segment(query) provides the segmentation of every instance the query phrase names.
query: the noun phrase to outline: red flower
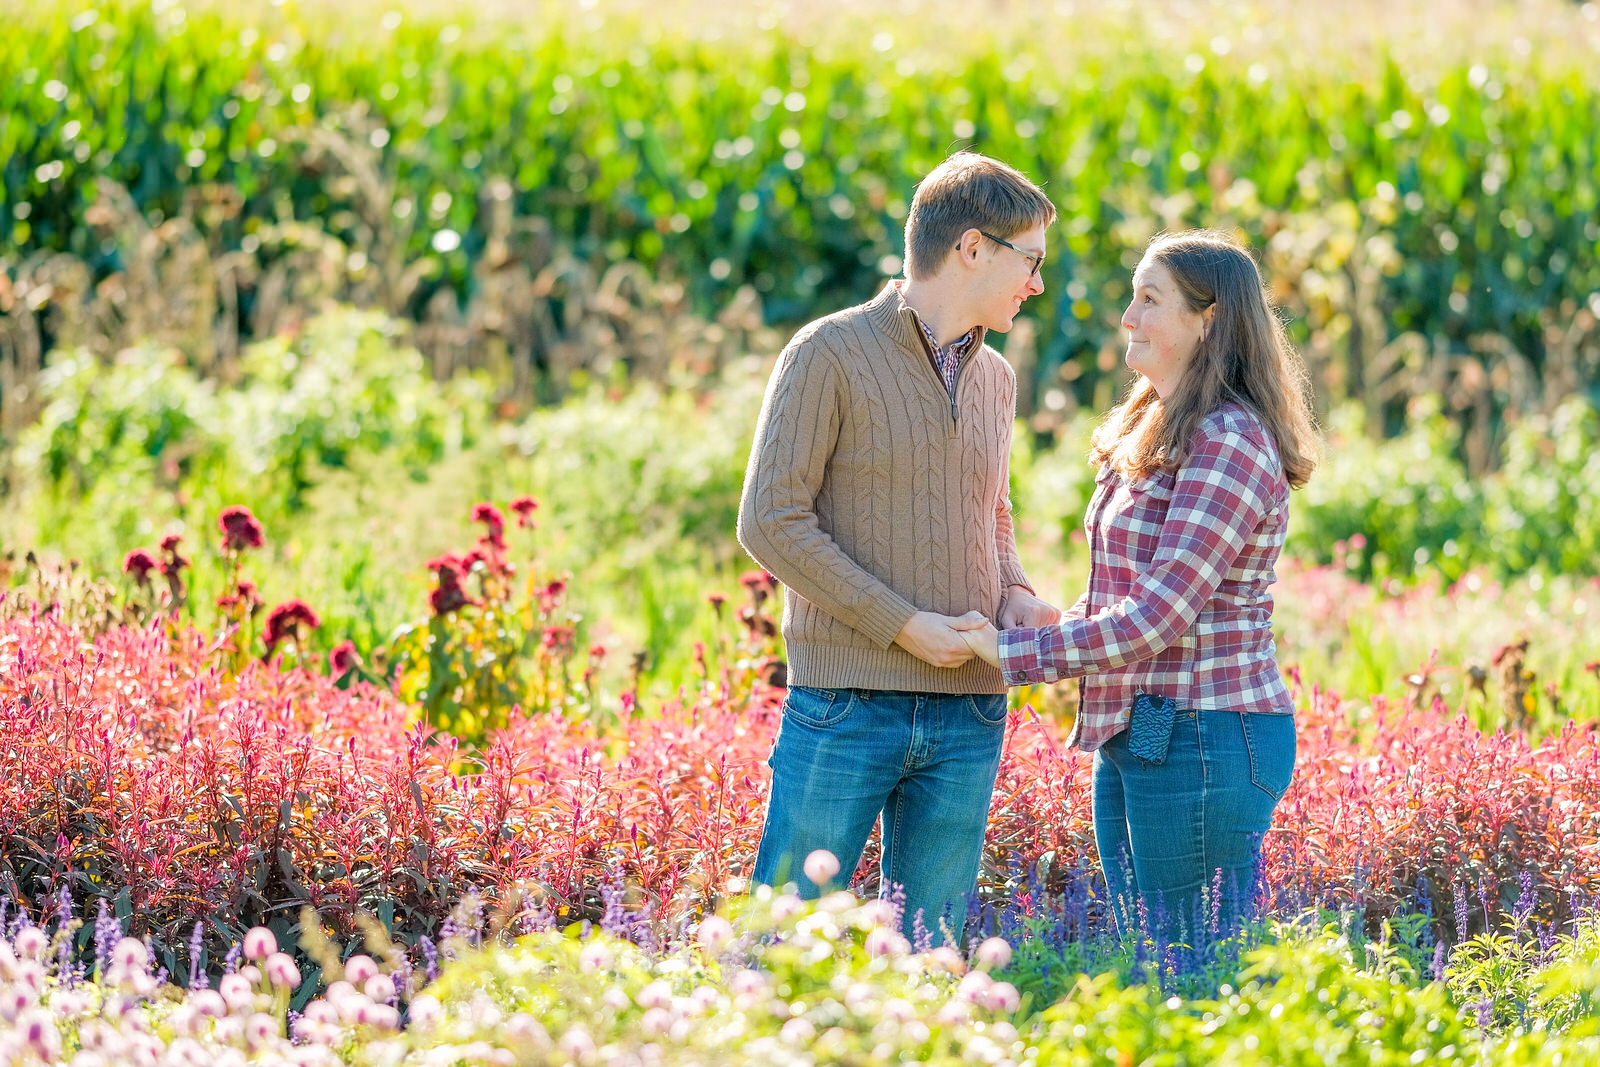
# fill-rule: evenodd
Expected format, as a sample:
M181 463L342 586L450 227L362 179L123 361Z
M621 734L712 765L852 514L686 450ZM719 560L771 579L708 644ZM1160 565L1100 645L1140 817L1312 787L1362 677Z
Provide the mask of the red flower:
M309 629L320 627L320 618L303 600L293 599L276 606L269 614L264 638L269 658L277 644L286 639L297 638L302 625Z
M236 505L225 508L221 513L219 519L219 527L224 535L226 549L231 552L239 552L249 548L258 548L264 546L264 534L261 526L248 507Z
M564 656L571 653L574 647L575 632L573 627L567 626L552 626L546 628L543 633L542 644L544 649L558 656Z
M138 584L143 585L148 583L148 576L151 571L159 568L159 563L149 551L141 548L130 551L125 557L122 567L123 573L131 575Z
M511 511L517 515L519 527L526 528L532 526L532 514L539 506L536 500L527 494L516 498L509 505Z
M776 594L777 580L770 572L761 569L744 572L740 577L739 581L749 592L754 603L759 605L770 595Z
M341 678L358 667L361 662L361 658L357 652L353 641L347 639L335 647L329 654L330 674L336 679Z
M550 615L556 610L565 591L566 585L565 580L555 579L538 592L541 614Z
M176 550L182 539L182 534L173 533L164 537L161 543L161 550L167 556L161 566L162 574L170 580L174 580L181 569L190 565L190 561Z
M490 540L501 541L505 524L504 514L493 503L481 502L474 507L472 514L472 521L482 523L488 527Z
M464 578L463 561L452 553L429 560L427 566L435 571L438 585L430 595L430 605L435 615L444 615L476 602L466 594L461 584Z

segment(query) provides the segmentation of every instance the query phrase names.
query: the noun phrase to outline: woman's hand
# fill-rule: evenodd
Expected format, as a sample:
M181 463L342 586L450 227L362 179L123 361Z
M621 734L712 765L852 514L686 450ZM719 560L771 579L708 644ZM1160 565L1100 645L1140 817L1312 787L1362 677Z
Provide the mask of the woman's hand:
M985 621L980 626L969 629L963 629L959 631L974 655L998 669L1001 665L998 647L998 631L994 625Z

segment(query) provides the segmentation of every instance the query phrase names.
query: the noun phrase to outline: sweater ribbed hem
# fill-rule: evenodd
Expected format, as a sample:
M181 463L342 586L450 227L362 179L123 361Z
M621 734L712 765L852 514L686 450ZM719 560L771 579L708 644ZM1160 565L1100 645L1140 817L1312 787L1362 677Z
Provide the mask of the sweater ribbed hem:
M830 689L851 688L964 695L1006 693L1006 686L999 670L976 658L959 668L938 668L924 662L896 645L885 651L848 646L791 643L788 648L788 680L790 685Z

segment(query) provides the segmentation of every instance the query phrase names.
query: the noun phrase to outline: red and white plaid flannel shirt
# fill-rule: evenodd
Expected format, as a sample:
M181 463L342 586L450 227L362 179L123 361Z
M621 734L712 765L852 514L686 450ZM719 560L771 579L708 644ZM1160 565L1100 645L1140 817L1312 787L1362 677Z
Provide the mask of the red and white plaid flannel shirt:
M1285 538L1290 490L1274 440L1255 413L1230 402L1203 420L1186 463L1176 473L1164 470L1130 483L1107 464L1101 468L1085 520L1091 553L1089 588L1058 625L1001 631L999 645L1004 677L1011 686L1081 676L1080 707L1068 743L1091 752L1126 727L1131 703L1139 692L1174 698L1182 708L1293 713L1293 704L1278 668L1271 628L1272 598L1267 591Z

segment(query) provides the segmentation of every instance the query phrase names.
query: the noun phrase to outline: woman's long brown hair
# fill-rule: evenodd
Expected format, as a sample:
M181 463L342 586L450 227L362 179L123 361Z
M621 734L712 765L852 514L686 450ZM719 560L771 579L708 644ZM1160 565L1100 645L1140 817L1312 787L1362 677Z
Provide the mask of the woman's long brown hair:
M1092 437L1089 459L1096 467L1108 462L1128 478L1144 477L1161 468L1176 470L1186 460L1199 423L1224 403L1232 401L1254 411L1274 438L1290 486L1303 487L1315 467L1319 445L1310 402L1309 378L1304 362L1288 340L1251 256L1226 235L1213 231L1191 231L1154 237L1143 258L1166 267L1189 310L1198 314L1215 303L1212 321L1172 395L1163 400L1148 379L1139 379L1124 402L1110 411Z

